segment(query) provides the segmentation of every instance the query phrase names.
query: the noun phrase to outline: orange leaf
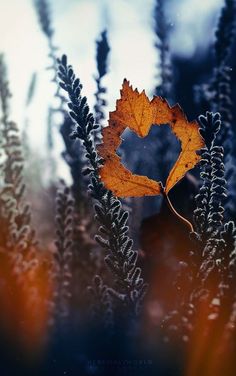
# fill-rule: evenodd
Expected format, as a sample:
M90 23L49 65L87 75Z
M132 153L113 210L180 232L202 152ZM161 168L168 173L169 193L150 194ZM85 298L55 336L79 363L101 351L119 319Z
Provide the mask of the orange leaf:
M197 150L203 147L204 143L198 131L198 126L197 122L189 122L183 112L179 105L170 107L167 101L161 97L155 97L150 101L144 91L140 94L137 89L133 90L128 81L124 80L121 92L121 99L117 100L116 111L110 112L109 121L109 126L103 129L103 143L97 147L99 154L104 160L104 164L100 169L100 176L106 187L112 191L116 196L123 197L141 197L147 195L149 196L161 194L163 190L161 182L157 182L144 176L134 175L122 165L120 157L116 153L117 150L121 143L121 135L127 127L141 137L147 136L152 125L159 125L168 123L172 131L181 142L181 152L167 179L165 190L166 194L185 174L189 170L194 167L201 157L195 153Z

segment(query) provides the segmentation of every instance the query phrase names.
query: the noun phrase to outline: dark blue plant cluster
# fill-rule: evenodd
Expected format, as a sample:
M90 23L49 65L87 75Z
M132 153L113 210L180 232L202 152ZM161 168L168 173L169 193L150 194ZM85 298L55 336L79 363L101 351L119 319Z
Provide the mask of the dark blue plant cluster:
M163 97L172 105L177 97L186 114L198 115L199 132L204 142L204 147L196 152L201 157L198 167L188 172L169 194L161 197L145 197L123 202L106 188L99 174L103 161L96 149L97 144L102 142L102 131L108 111L107 88L104 83L108 70L109 57L112 52L106 28L96 41L95 104L92 111L80 80L64 55L59 59L49 0L33 0L40 27L48 42L49 69L55 89L53 95L59 102L57 107L49 105L48 114L46 159L54 171L55 156L54 139L59 132L64 142L63 158L70 173L71 181L48 178L46 189L39 187L35 174L42 175L43 168L40 161L32 174L31 168L25 168L22 147L29 142L27 124L22 133L22 141L17 126L10 119L10 94L4 57L0 55L0 329L1 338L0 367L3 375L102 375L171 375L235 376L236 326L236 186L234 162L235 158L235 76L234 65L236 0L225 0L216 28L213 57L207 57L208 69L203 69L200 53L195 62L185 60L181 63L172 53L170 40L175 30L170 26L167 15L168 0L153 0L152 24L155 41L154 47L158 58L157 73L153 86L155 95ZM137 140L133 134L121 135L126 139L118 152L133 172L164 181L178 156L179 147L173 134L165 126L152 128L149 139ZM25 107L33 100L36 77L34 73L31 82ZM196 95L181 94L180 87L186 89L189 85ZM40 233L49 233L49 238L40 239ZM30 159L33 153L30 147L25 159ZM36 195L30 185L37 185ZM58 125L55 117L59 114L61 119ZM191 73L195 68L196 76Z
M197 346L196 338L201 336L206 346L216 346L214 350L225 355L225 346L235 346L234 334L235 312L234 306L235 302L235 290L232 284L236 277L235 262L236 229L233 221L227 222L224 215L224 204L227 197L227 193L223 158L224 154L223 148L217 145L217 135L221 127L220 113L207 112L205 116L199 116L200 132L205 141L205 147L200 151L202 158L200 163L202 184L196 197L196 207L194 214L195 231L190 234L194 245L186 260L180 262L178 276L175 283L177 293L176 308L167 315L164 321L165 338L169 341L177 339L184 344L184 351L188 352L187 343L191 343L192 346ZM217 335L225 338L225 342L221 342L216 345L214 342ZM197 334L200 329L202 331L201 335ZM205 316L201 317L202 310ZM203 362L202 367L207 367Z
M235 194L234 194L236 186L235 179L235 165L234 141L233 121L234 123L233 108L232 85L232 74L231 61L235 38L236 24L235 20L236 8L235 0L226 0L221 12L215 35L214 52L214 64L212 77L209 83L199 88L201 96L203 100L202 107L215 112L217 111L221 114L222 124L222 128L217 137L220 145L224 146L226 172L226 176L228 183L228 196L226 208L227 214L231 219L234 219L235 214Z
M89 187L92 197L98 202L95 206L96 218L101 226L99 230L102 235L96 236L97 241L107 252L105 259L106 263L115 276L115 283L114 295L120 299L130 312L138 313L140 307L140 303L144 298L147 287L141 276L141 269L136 266L138 253L132 249L133 242L128 235L129 229L127 225L128 213L122 209L120 201L114 197L111 192L105 189L99 177L99 171L102 161L98 156L93 143L92 133L97 127L94 121L94 116L90 113L86 98L81 95L82 86L79 79L75 77L72 67L68 65L65 54L59 62L59 72L60 86L68 93L69 101L68 105L71 118L75 121L76 127L72 134L72 138L81 140L86 152L85 156L88 160L90 165L83 173L90 175L90 183Z

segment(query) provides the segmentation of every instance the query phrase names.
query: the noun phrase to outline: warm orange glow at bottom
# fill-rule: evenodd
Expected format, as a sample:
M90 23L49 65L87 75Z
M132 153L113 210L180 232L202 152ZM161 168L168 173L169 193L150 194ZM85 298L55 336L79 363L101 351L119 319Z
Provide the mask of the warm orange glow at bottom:
M53 290L52 281L50 280L49 265L49 260L45 259L41 252L36 252L33 250L25 254L12 254L0 253L0 279L1 283L0 288L0 329L3 335L14 346L18 347L27 354L34 355L40 351L45 342L50 316L50 301L52 297Z
M204 376L220 376L224 375L229 376L236 374L235 362L235 358L233 355L233 338L228 337L226 329L229 316L229 312L227 312L227 308L220 306L220 315L215 315L209 308L209 301L199 303L197 309L195 317L194 330L190 338L189 344L187 348L187 363L186 376L195 376L199 375Z

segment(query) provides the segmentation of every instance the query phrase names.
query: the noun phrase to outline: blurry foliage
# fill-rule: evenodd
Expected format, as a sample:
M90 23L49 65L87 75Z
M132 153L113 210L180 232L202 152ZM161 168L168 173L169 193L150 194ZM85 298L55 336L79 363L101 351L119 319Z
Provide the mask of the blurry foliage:
M56 125L55 120L56 115L60 114L62 119L59 125L60 132L65 146L65 149L62 154L65 161L69 166L73 183L72 189L76 199L76 203L80 206L81 202L80 197L83 193L83 177L81 174L81 169L83 165L83 158L79 142L73 142L69 136L72 130L72 122L66 111L66 98L61 94L59 86L57 84L57 54L58 48L55 44L54 40L55 32L52 23L53 24L50 6L48 0L34 0L35 7L37 12L39 21L41 28L47 39L48 43L48 56L51 64L47 68L52 74L52 81L55 85L55 96L59 101L57 108L49 106L48 113L47 140L50 157L53 158L52 151L54 143L53 138L53 129Z
M21 361L22 374L29 374L24 370L31 364L33 374L61 374L62 370L72 374L110 374L110 369L88 364L90 359L151 359L152 366L146 369L140 368L141 374L228 376L235 376L236 324L236 230L234 222L236 213L235 154L235 110L233 105L235 98L235 62L231 59L235 50L235 19L236 5L234 0L225 0L216 29L214 45L214 56L199 57L190 61L180 61L173 57L169 45L170 33L164 0L154 0L153 27L158 62L158 76L154 86L156 95L162 96L172 104L177 97L187 114L206 113L199 117L199 131L206 144L198 153L200 176L197 169L188 172L180 183L175 185L169 194L171 201L154 199L130 200L124 204L104 185L100 173L108 152L102 159L96 149L96 143L100 142L107 106L105 95L107 91L102 82L108 71L108 57L111 50L105 29L96 42L96 61L97 65L94 115L90 110L87 98L82 93L82 85L64 56L59 60L49 0L33 0L41 29L48 42L49 69L55 89L54 94L60 104L56 107L49 104L47 133L48 147L43 156L31 149L27 131L34 125L27 118L27 109L33 101L38 78L35 72L31 78L25 104L26 116L21 139L17 126L10 118L10 93L4 57L0 55L0 328L2 338L1 366L5 364L6 340L14 354L10 363L18 365L23 353L34 355L47 346L49 356L42 355L34 362ZM178 154L178 145L173 143L166 126L151 133L144 152L142 141L129 134L127 146L122 146L121 153L132 171L164 182ZM64 142L63 157L71 174L72 184L58 181L56 175L46 185L43 177L48 163L55 173L54 130L59 131ZM112 126L116 133L123 119L120 112ZM193 223L192 230L186 228L174 208L189 222ZM132 111L127 111L126 127L130 125ZM138 105L136 113L143 113L143 107ZM58 127L56 117L59 113L61 121ZM51 358L55 364L52 371Z
M106 87L102 87L102 79L107 73L107 62L110 49L108 42L107 36L107 32L106 30L101 33L100 39L96 41L97 50L96 51L97 74L96 74L95 78L97 89L95 95L96 102L94 108L95 117L95 121L100 127L104 125L105 115L104 111L106 104L107 106L107 102L104 98L104 95L107 91ZM101 141L101 130L99 127L94 133L94 138L95 144Z
M173 89L174 89L171 56L169 48L170 26L166 19L165 13L164 0L156 0L153 14L154 16L154 30L156 39L155 46L159 54L159 58L158 71L159 76L158 76L160 83L156 86L155 93L156 95L160 95L168 100L173 100Z
M18 128L10 119L10 93L7 78L7 74L3 56L0 55L0 112L1 156L0 175L1 179L0 186L0 256L1 260L0 275L1 284L0 289L1 310L0 321L0 330L4 337L13 342L14 346L19 345L29 352L37 352L44 343L47 335L49 304L52 294L52 287L49 276L49 264L50 256L39 250L35 234L31 221L31 209L26 200L26 187L24 181L24 165Z
M30 223L31 219L30 207L25 201L25 185L23 179L23 168L24 164L18 128L17 128L16 124L9 119L9 101L11 96L6 78L6 69L2 54L0 60L0 87L1 109L1 152L3 153L1 167L1 176L3 180L1 187L2 188L1 199L2 204L1 207L3 216L8 224L8 232L0 238L6 237L6 244L11 247L19 246L22 251L30 246L35 244L35 235Z
M158 70L159 74L156 78L160 80L154 91L154 95L165 97L172 106L175 99L174 89L175 91L172 58L170 51L169 44L171 27L167 20L166 15L165 0L155 0L155 5L153 15L155 39L155 44L156 50L159 56ZM155 160L161 159L163 161L161 167L154 162L151 167L153 170L152 174L156 174L161 181L165 180L174 160L177 156L178 151L175 143L170 135L163 126L154 136L152 141L155 146Z

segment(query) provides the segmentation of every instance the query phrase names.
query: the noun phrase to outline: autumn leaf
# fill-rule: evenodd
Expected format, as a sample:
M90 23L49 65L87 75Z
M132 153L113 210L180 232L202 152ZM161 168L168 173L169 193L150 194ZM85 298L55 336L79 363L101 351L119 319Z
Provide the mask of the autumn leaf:
M167 194L174 186L178 181L182 179L186 172L194 167L201 158L196 152L204 146L204 142L199 133L198 123L195 121L189 122L181 108L178 104L172 107L170 107L167 101L161 97L155 97L150 101L143 90L141 94L132 88L127 80L124 80L121 92L121 98L117 102L115 111L109 113L109 125L102 130L103 139L103 143L98 146L98 152L105 162L100 169L100 176L106 187L112 191L116 196L123 197L137 197L158 195L164 192ZM146 137L149 133L151 126L155 125L159 126L163 124L168 124L176 137L180 140L181 146L181 152L176 162L170 172L164 189L161 182L157 182L144 176L135 175L121 164L121 159L116 153L122 141L120 137L127 127L141 137Z

